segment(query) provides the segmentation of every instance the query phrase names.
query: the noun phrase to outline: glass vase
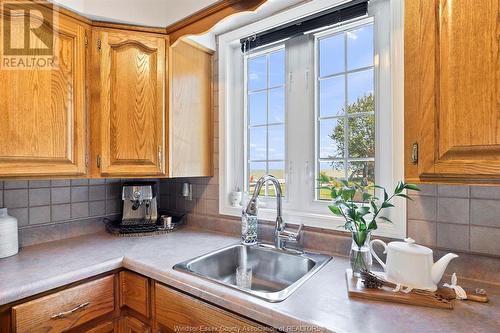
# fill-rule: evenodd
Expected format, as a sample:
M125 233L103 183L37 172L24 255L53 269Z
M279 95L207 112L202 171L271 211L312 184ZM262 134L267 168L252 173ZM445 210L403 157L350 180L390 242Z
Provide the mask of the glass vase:
M354 276L360 277L360 272L363 270L371 271L372 265L372 256L370 250L369 244L371 235L371 231L360 231L356 232L352 232L352 242L350 254L350 263Z

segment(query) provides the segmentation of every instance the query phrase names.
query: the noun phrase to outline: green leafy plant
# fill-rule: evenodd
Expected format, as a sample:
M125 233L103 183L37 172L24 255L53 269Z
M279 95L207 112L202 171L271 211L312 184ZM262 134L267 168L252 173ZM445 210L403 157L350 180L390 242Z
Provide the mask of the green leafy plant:
M399 182L395 188L393 194L389 195L385 188L377 185L369 186L365 186L349 182L345 180L340 180L336 186L327 187L331 191L332 204L328 206L331 212L335 215L341 217L345 220L344 229L354 232L354 240L359 247L363 246L367 237L369 232L378 229L377 220L382 220L392 222L386 216L380 215L384 210L388 208L394 207L393 200L398 197L411 200L409 196L405 194L405 190L421 191L416 185L403 182ZM379 189L383 192L383 200L373 195L372 187Z

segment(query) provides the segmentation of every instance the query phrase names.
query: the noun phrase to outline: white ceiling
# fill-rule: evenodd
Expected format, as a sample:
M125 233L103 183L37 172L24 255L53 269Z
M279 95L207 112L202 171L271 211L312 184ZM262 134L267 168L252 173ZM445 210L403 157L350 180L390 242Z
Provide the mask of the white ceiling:
M53 0L51 1L79 13L94 20L157 27L166 27L188 16L219 1L220 0Z
M221 0L51 0L55 3L79 13L94 20L138 25L156 27L166 27L189 16L194 13L215 3ZM315 0L268 0L255 12L245 12L236 14L223 20L216 25L208 32L202 35L196 36L188 36L193 40L203 45L208 48L215 50L216 46L215 41L215 36L230 31L288 9L302 3Z

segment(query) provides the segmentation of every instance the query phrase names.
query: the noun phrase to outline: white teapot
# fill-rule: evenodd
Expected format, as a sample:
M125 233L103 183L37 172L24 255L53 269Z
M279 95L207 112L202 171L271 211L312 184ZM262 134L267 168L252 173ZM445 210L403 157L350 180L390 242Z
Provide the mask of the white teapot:
M386 277L387 281L407 287L411 289L422 289L431 291L435 291L439 282L444 274L446 268L450 261L459 256L452 253L448 253L435 263L433 261L433 251L426 247L415 244L414 240L410 238L406 238L404 242L398 241L390 242L388 245L381 240L375 239L370 242L370 250L374 257L381 265L386 273ZM381 244L384 248L384 253L388 253L385 264L375 252L373 248L373 244Z

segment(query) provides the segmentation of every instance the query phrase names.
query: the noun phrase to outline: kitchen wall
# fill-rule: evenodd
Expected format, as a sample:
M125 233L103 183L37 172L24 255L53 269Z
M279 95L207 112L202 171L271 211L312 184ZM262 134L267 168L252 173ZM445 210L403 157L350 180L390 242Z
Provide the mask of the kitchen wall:
M25 246L37 242L70 237L102 230L104 217L115 217L120 208L120 180L99 180L5 181L0 181L0 204L9 208L9 213L19 219L21 244ZM444 250L500 256L500 187L445 185L420 185L423 191L411 194L413 201L408 201L408 235L421 244ZM223 216L218 214L219 154L219 144L217 54L214 54L214 80L213 117L214 134L213 149L214 177L194 178L164 179L160 181L160 207L179 213L189 213L189 224L213 230L235 234L239 234L240 224L238 217ZM338 253L346 253L351 240L342 233L337 231L308 229L304 241L314 245L319 250ZM181 196L181 189L184 182L193 184L193 200L189 201ZM267 238L271 237L272 224L260 226Z
M114 218L120 209L121 180L87 179L61 180L0 181L0 206L8 208L9 215L15 216L18 220L20 241L21 247L41 242L73 237L83 234L93 233L104 229L103 218L107 217Z

